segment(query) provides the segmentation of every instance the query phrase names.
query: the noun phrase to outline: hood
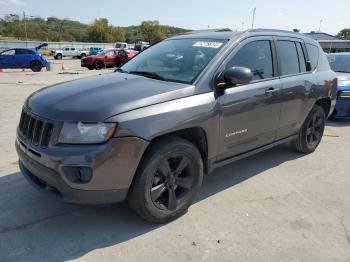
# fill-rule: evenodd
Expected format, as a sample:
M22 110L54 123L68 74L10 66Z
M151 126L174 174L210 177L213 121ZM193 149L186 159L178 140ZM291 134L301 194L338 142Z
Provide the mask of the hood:
M127 111L171 100L192 95L194 91L194 86L186 84L162 81L135 75L125 74L116 72L108 74L85 78L78 80L67 82L44 88L36 92L29 96L25 104L33 113L45 118L60 121L76 121L97 122L102 121L110 117Z
M336 72L338 80L338 91L346 91L350 90L350 73L348 73Z

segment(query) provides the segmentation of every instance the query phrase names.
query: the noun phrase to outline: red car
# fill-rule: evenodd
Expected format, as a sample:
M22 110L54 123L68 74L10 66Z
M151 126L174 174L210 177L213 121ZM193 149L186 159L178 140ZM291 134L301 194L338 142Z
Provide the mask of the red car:
M107 49L101 52L96 55L89 56L81 59L81 65L82 67L86 67L90 70L94 69L99 70L103 68L108 67L120 66L129 60L137 54L137 52L132 50L115 48L113 49Z

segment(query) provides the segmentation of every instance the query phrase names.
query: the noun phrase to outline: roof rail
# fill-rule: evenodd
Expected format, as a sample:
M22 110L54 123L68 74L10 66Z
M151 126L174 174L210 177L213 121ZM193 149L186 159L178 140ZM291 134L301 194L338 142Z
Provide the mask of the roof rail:
M228 28L219 28L217 29L212 29L194 30L182 33L176 34L178 35L182 35L195 34L202 33L219 32L232 32L232 30Z

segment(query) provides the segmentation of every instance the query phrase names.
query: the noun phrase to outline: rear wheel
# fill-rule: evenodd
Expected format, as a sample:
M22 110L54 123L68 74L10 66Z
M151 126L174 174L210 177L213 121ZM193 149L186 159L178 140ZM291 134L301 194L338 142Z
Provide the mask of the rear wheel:
M32 63L31 61L30 67L33 72L40 72L42 68L42 64L38 61L33 61Z
M101 70L104 66L102 62L100 61L96 61L95 60L94 67L96 70Z
M298 137L294 142L294 146L299 152L308 154L314 152L317 147L321 141L325 127L325 113L322 107L315 105L312 109L305 121L299 132Z
M199 191L202 183L203 175L203 165L201 155L195 146L186 140L174 137L167 137L169 138L159 140L150 145L138 169L128 196L128 202L131 208L144 219L153 223L162 223L170 221L184 214L192 203Z

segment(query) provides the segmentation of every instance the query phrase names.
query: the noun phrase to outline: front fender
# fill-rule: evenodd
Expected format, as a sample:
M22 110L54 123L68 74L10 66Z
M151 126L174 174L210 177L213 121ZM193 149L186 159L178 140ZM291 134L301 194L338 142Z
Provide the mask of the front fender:
M208 158L215 156L218 144L217 140L219 132L219 114L216 107L216 100L213 92L206 93L182 98L142 108L116 115L105 120L105 122L118 122L118 127L115 137L132 136L136 136L148 141L160 136L184 129L195 127L200 127L205 131L208 145Z

